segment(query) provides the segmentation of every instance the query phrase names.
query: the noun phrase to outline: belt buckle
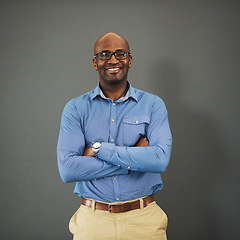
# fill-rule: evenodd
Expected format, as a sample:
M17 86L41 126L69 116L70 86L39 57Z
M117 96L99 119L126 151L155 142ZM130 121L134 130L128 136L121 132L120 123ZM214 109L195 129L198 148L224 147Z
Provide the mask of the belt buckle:
M115 204L109 204L108 207L108 211L111 213L117 213L116 210L117 210L116 208L113 212L112 209L114 207L118 208L120 205L117 204L113 205Z
M111 207L114 206L110 204L109 203L108 208L109 213L111 213Z

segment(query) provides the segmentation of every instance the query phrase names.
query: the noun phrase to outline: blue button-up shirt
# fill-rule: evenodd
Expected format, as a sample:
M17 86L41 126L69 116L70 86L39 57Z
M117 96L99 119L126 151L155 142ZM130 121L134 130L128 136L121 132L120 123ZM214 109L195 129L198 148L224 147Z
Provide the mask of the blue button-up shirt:
M76 184L74 192L81 197L89 198L105 202L115 202L131 200L153 194L160 190L163 184L160 174L166 170L170 157L172 141L166 108L164 102L158 96L133 88L129 83L129 90L125 97L121 98L115 102L111 99L104 96L100 89L99 84L94 90L68 102L65 107L62 116L58 145L58 163L60 175L64 182L76 182ZM85 147L91 146L94 142L100 142L102 143L97 157L82 156ZM141 136L146 136L149 141L149 147L136 147L134 146Z

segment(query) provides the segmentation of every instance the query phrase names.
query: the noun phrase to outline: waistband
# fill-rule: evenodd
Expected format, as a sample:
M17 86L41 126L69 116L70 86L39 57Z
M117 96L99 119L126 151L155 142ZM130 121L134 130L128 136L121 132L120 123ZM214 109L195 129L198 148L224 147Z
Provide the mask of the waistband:
M82 199L81 204L88 207L93 207L96 209L106 211L113 213L121 213L133 210L140 209L145 207L150 203L154 201L154 196L153 194L146 197L139 199L135 201L128 202L120 204L112 204L104 203L89 199L83 198Z

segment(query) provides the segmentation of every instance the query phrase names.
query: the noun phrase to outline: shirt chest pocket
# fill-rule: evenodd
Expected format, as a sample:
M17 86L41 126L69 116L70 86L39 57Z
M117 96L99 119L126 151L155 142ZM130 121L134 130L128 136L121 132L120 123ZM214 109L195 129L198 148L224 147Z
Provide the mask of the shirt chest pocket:
M123 145L126 146L134 146L140 137L141 136L146 136L146 133L148 125L150 121L150 117L148 116L140 115L142 116L132 116L134 117L127 116L123 117L122 124L123 132L122 130L123 136Z

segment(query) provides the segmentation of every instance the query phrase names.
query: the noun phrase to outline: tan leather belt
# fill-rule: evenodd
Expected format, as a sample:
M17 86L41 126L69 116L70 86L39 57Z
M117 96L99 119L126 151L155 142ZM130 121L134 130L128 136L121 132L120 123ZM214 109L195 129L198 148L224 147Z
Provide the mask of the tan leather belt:
M120 213L129 211L137 209L140 209L140 200L135 200L137 201L122 203L124 204L108 204L95 201L95 209L97 209L111 212L112 213ZM143 207L145 207L150 203L154 201L154 195L151 195L144 198L143 199ZM81 204L88 207L92 207L92 200L84 198L82 198Z

